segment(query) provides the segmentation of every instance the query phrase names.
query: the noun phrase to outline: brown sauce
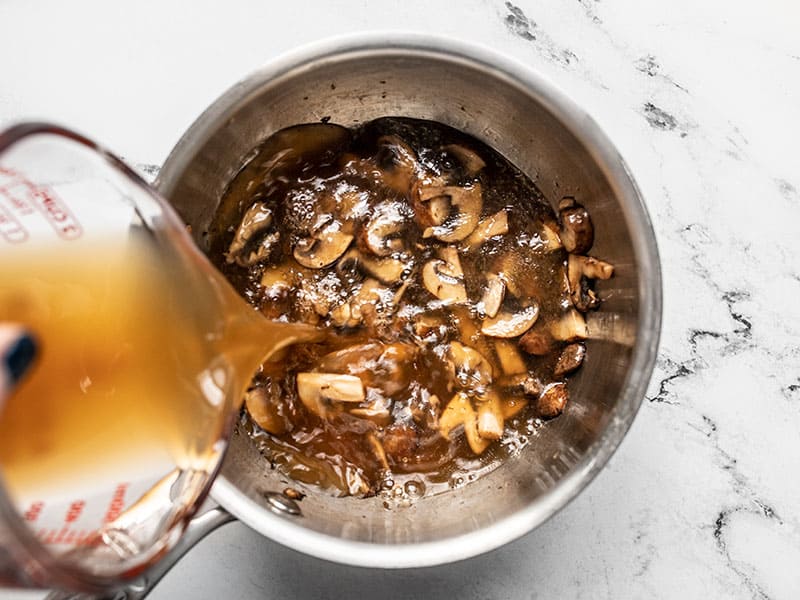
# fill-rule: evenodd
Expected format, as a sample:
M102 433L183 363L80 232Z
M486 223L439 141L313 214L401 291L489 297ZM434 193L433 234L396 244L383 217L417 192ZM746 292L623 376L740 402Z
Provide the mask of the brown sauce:
M582 311L598 304L585 276L571 290L567 268L570 256L562 244L563 226L533 182L496 152L473 138L436 122L384 117L352 130L330 124L299 125L277 133L263 143L228 188L210 231L212 259L241 294L267 317L282 321L311 323L332 333L325 342L297 345L272 362L265 363L252 382L242 419L270 462L295 480L325 488L336 494L367 495L390 489L417 496L457 486L491 470L526 444L544 419L560 414L566 400L565 376L582 361L585 326L574 297L577 292L585 300Z

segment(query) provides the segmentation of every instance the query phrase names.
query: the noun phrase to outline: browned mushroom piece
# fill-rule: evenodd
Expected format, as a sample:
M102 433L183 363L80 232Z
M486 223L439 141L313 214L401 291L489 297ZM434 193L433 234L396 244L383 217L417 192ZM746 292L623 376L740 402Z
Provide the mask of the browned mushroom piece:
M393 257L375 258L360 252L356 248L352 248L341 256L337 264L337 272L342 272L349 269L356 268L370 275L382 283L392 285L400 282L404 273L411 270L412 264L410 257L404 257L405 260Z
M462 243L462 247L466 250L471 250L479 246L495 237L507 234L509 230L508 223L507 211L504 209L479 221L475 229Z
M413 319L413 329L416 336L426 341L440 341L446 333L447 327L447 321L444 315L439 313L430 313L427 312L416 315Z
M490 445L491 441L481 437L478 431L478 418L466 393L458 392L453 397L444 410L439 419L439 430L441 435L450 440L452 432L463 426L464 435L471 450L476 454L480 454Z
M562 382L557 382L546 387L537 401L536 406L537 412L542 416L546 418L552 418L560 415L563 411L568 401L569 397L568 390L566 384Z
M467 301L464 277L457 250L452 247L446 247L440 250L440 259L432 259L423 266L422 273L423 284L428 291L446 304L461 303Z
M545 356L551 352L554 346L553 336L544 328L533 328L526 333L520 338L519 343L520 348L529 354L537 356Z
M537 304L533 304L524 308L517 312L500 312L493 318L485 318L480 331L487 336L501 338L513 338L521 335L531 328L538 318L539 312L539 308Z
M468 176L473 177L479 173L486 165L485 161L474 151L460 144L450 144L442 147L442 150L456 158Z
M522 357L513 343L500 338L495 341L494 347L502 372L507 375L513 375L526 372L527 368Z
M570 253L581 254L587 253L593 244L594 238L593 224L588 212L583 205L577 203L574 198L566 197L559 204L559 217L561 225L560 237L566 251Z
M448 242L454 242L462 240L471 234L475 229L479 221L483 205L482 187L478 182L464 187L456 186L433 186L420 188L419 195L420 202L425 203L437 198L449 198L450 215L442 224L430 226L423 231L423 238L434 237L441 241Z
M365 223L359 240L361 245L373 254L379 257L385 257L404 250L405 244L401 236L407 219L403 211L403 205L397 202L384 202L374 208L371 218Z
M266 233L267 229L271 226L273 219L273 211L262 202L256 202L246 211L225 256L228 263L235 263L243 267L250 267L267 259L281 237L278 232ZM252 241L261 236L256 244Z
M482 394L493 381L493 370L491 364L482 354L472 347L454 341L449 343L448 356L454 379L460 387Z
M334 263L346 251L354 237L340 230L335 222L323 228L311 237L300 240L294 248L293 255L297 262L304 267L315 269L321 269Z
M585 345L578 343L573 343L566 346L561 353L554 369L554 376L559 378L574 372L580 368L585 357L586 351Z
M383 435L383 446L391 464L401 464L406 463L413 458L419 446L420 441L420 437L419 433L412 423L400 422L391 425L384 430Z
M355 403L364 402L365 393L362 381L357 376L332 373L304 372L297 374L296 380L298 396L308 410L323 418L327 417L332 402Z
M567 272L570 295L575 307L582 312L595 308L599 305L599 300L589 286L587 279L609 279L613 274L614 268L610 263L591 257L569 254Z
M527 397L521 396L504 397L501 406L502 413L505 420L511 419L524 410L527 406L529 401Z
M585 320L581 313L574 309L570 309L558 320L552 323L550 327L550 333L555 340L568 342L572 342L584 340L588 338L588 332Z
M378 146L378 153L376 157L377 165L380 171L382 183L397 193L404 195L408 194L417 176L419 168L417 156L413 149L403 140L395 135L387 135L379 138L377 142Z
M477 424L478 434L483 438L487 440L497 440L502 437L504 428L504 418L500 398L494 390L490 390L478 397L477 408Z
M487 286L481 299L478 305L478 310L484 313L487 317L492 318L496 317L502 304L505 295L506 285L502 277L490 272L487 276Z
M497 381L499 388L509 394L516 395L523 395L537 397L542 392L543 388L542 382L532 374L526 372L509 375L504 376Z
M542 226L541 233L541 237L544 249L547 251L551 252L562 249L564 247L557 228L557 224L549 221L545 221Z
M367 432L367 440L383 470L388 471L391 469L383 445L377 437L374 431Z
M263 271L260 282L266 297L273 299L287 295L292 290L293 280L292 275L285 266L272 266Z
M271 434L279 435L291 430L292 424L282 412L282 397L280 391L271 387L258 387L248 391L245 395L245 406L252 419L260 427Z

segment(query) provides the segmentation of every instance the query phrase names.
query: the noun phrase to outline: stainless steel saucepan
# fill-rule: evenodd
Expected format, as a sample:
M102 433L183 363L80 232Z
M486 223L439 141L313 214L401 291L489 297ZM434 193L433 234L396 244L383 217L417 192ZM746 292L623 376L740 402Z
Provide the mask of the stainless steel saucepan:
M615 276L600 287L605 304L587 319L591 334L585 365L570 382L571 400L565 413L542 429L534 443L494 472L461 488L418 501L409 508L386 511L380 498L335 498L312 492L300 503L289 502L278 494L287 484L280 472L272 470L245 433L236 432L211 496L220 504L190 525L184 549L212 527L234 516L262 534L297 551L328 560L360 566L389 568L422 567L464 559L501 546L538 526L576 496L604 466L632 423L648 383L656 354L661 318L661 278L655 239L641 196L622 158L591 118L546 79L522 65L486 49L428 36L371 35L333 40L278 59L227 91L192 125L169 156L157 180L157 187L190 226L198 246L207 250L205 234L225 188L259 142L285 126L323 120L348 126L383 116L404 116L436 120L471 134L496 149L530 176L553 203L570 194L586 205L595 223L596 241L591 253L615 264Z

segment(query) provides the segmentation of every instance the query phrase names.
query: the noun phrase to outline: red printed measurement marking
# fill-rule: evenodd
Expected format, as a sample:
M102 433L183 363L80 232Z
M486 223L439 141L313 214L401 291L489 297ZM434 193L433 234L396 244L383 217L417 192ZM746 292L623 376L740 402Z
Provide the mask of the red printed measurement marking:
M41 513L44 506L44 502L40 501L36 501L38 502L33 502L23 516L26 521L31 522L35 522L38 518Z
M124 509L125 495L127 489L129 485L128 483L121 483L116 487L105 516L103 520L104 523L108 523L113 521L118 518Z
M10 243L20 243L24 242L28 239L29 234L15 217L0 204L0 235ZM9 196L5 189L0 189L0 196L8 198Z
M82 500L72 502L67 512L65 519L65 523L71 523L76 521L80 516L86 504L86 502Z
M0 193L20 215L27 215L33 212L32 207L39 211L45 218L57 234L64 239L71 240L79 238L83 235L83 227L64 202L49 188L35 184L18 172L11 169L0 167L0 174L11 180L0 188ZM11 192L12 188L17 188L22 186L27 193L27 198ZM4 231L0 223L0 235ZM19 221L15 220L20 229Z

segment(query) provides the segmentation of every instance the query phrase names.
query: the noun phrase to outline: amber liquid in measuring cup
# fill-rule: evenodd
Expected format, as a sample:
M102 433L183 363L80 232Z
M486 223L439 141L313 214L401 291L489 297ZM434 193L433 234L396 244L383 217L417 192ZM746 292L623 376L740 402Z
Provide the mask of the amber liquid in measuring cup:
M32 331L40 346L36 362L0 412L0 471L5 492L36 538L53 552L101 575L142 569L170 546L212 478L224 450L226 437L251 376L271 353L294 341L312 339L319 334L310 327L268 321L240 298L227 283L196 251L187 257L143 230L91 243L15 250L13 255L0 253L0 320L22 323Z

